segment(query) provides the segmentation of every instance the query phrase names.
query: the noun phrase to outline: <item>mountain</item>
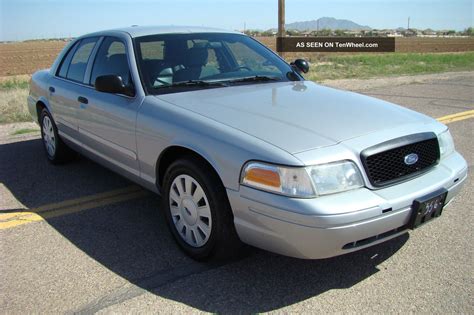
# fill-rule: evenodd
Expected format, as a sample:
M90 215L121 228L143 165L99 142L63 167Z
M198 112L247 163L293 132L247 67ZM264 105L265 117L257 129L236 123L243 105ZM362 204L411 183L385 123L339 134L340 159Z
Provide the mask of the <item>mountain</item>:
M322 17L317 20L298 22L291 23L286 25L286 30L296 30L303 31L308 30L310 31L320 29L318 30L326 29L337 30L335 29L346 30L372 30L369 26L360 25L352 21L348 20L341 19L337 19L330 17Z

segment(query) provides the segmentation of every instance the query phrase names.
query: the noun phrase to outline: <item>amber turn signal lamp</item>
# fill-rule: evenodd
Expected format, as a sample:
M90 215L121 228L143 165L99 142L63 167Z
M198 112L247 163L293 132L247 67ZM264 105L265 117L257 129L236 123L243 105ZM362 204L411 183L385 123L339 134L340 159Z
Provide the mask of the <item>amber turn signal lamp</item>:
M254 168L247 171L246 176L245 175L246 180L268 186L275 187L277 188L281 186L280 177L280 175L276 172L272 170L269 170L257 168Z

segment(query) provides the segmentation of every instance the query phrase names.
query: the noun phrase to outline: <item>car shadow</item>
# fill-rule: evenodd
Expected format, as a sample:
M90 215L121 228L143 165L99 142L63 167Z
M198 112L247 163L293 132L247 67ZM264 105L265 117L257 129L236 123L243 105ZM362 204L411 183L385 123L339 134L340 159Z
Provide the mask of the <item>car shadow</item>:
M256 249L249 248L237 259L217 264L195 262L183 254L174 242L160 211L160 198L152 193L142 198L106 205L67 215L50 218L45 217L47 223L83 252L106 268L133 284L136 289L112 293L110 297L100 297L75 311L93 312L114 304L123 302L147 292L188 305L202 311L229 313L250 313L271 311L303 301L334 289L349 288L372 276L380 270L382 263L396 253L407 241L409 236L405 234L394 239L367 249L334 258L321 260L302 260L281 256ZM56 166L49 164L44 156L40 139L0 145L0 180L18 201L30 208L132 185L129 181L85 158L79 158L66 165Z

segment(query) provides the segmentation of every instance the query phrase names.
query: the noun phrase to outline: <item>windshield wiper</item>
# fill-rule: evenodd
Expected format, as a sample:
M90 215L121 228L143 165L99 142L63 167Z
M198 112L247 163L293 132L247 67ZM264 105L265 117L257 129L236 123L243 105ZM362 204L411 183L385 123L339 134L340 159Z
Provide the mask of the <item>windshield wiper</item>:
M218 86L226 86L228 85L222 82L214 81L193 80L189 80L187 81L177 82L172 84L155 87L157 89L165 88L180 87L199 87Z
M276 81L280 81L281 79L277 77L263 76L255 75L257 76L252 76L240 78L232 80L224 81L230 83L250 82L261 82Z

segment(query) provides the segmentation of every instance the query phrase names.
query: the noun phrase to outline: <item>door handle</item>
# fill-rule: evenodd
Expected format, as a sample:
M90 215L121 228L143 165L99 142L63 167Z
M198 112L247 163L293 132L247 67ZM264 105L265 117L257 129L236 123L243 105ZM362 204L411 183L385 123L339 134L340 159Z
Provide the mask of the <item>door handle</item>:
M86 104L88 104L88 99L84 97L80 96L79 96L77 100L81 103Z
M55 92L55 88L51 86L50 85L49 90L52 94L53 93Z

